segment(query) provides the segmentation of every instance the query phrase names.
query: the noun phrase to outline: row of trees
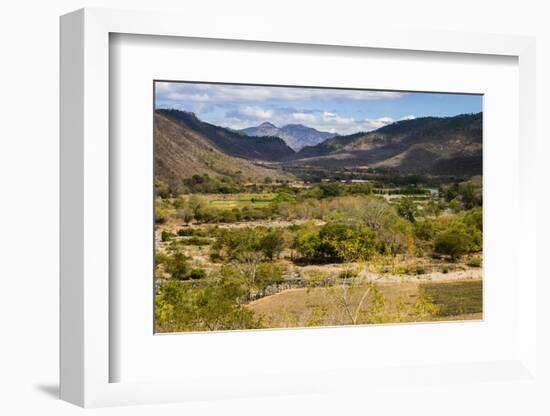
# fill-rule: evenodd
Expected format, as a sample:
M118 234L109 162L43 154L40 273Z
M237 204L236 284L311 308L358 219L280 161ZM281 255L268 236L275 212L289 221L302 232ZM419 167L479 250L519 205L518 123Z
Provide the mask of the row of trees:
M426 218L413 222L399 216L394 208L383 201L372 199L348 208L348 212L334 211L326 224L319 226L309 222L284 229L280 228L269 229L264 227L246 228L220 231L212 248L216 259L236 260L245 253L257 252L262 253L265 259L272 260L276 258L286 249L293 249L294 257L309 262L353 262L367 260L375 255L386 255L428 253L450 257L453 261L465 254L482 251L482 208L476 208L453 215L430 219Z
M375 255L417 254L421 255L430 254L438 256L447 256L454 261L466 254L482 251L482 208L476 208L456 214L431 218L425 217L416 218L416 214L404 209L402 205L395 207L384 201L376 198L353 199L353 204L341 204L324 217L326 224L320 226L310 221L298 226L286 227L249 227L226 229L213 229L209 239L199 238L195 234L205 235L204 230L194 232L182 230L182 234L188 235L192 239L199 239L211 245L210 255L214 261L229 262L241 262L254 256L256 262L276 260L284 250L290 250L292 258L312 263L319 262L353 262L367 260ZM179 262L172 260L165 260L165 270L180 280L187 271L171 272ZM180 242L187 242L187 238Z

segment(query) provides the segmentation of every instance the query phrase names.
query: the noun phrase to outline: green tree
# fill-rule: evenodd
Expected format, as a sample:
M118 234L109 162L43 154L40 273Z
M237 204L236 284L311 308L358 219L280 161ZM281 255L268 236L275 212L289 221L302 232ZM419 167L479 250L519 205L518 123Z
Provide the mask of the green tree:
M466 209L471 209L477 205L476 191L473 184L471 182L467 182L460 185L459 189L461 200L463 204Z
M305 224L297 231L295 236L294 243L293 247L299 254L307 259L314 259L318 254L318 249L321 243L321 240L319 236L319 233L315 226L311 224Z
M260 244L260 248L262 252L265 256L271 260L278 257L284 248L285 241L282 229L274 229L269 231L265 235L261 240Z
M319 185L319 189L321 190L323 198L324 197L333 197L340 196L344 194L344 188L340 183L336 182L324 182Z
M347 263L359 261L364 261L372 257L376 253L377 247L377 242L375 234L365 226L362 226L355 229L349 229L345 231L345 236L334 241L332 243L338 256L342 261Z
M451 257L454 261L470 251L473 241L472 236L466 232L465 227L453 226L446 230L439 233L436 237L434 243L434 252L438 254L447 255Z
M164 263L164 267L166 272L170 274L173 279L183 280L188 278L189 267L188 266L187 259L184 254L180 252L176 252L173 256L167 258Z
M220 231L215 242L212 247L213 251L218 251L218 254L223 257L224 256L231 260L236 260L240 256L246 253L261 251L261 242L266 232L265 228L257 227L256 228L226 229Z
M264 262L259 264L256 271L255 287L263 293L268 286L281 283L284 281L284 277L285 267L282 265L268 262Z
M413 223L415 222L417 213L417 207L415 202L413 198L409 197L402 197L399 201L397 208L399 215Z
M283 202L290 203L296 203L296 198L294 194L289 192L282 191L277 194L273 200L274 203L285 203Z

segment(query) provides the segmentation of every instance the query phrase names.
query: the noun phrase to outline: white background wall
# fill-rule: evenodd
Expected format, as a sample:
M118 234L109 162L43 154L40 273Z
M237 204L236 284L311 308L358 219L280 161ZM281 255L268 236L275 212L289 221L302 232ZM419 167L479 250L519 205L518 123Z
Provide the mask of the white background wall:
M3 337L0 342L0 414L77 414L83 410L57 400L58 366L58 63L58 16L81 7L103 7L175 10L189 12L189 19L203 18L208 25L208 15L219 13L224 15L247 14L250 18L281 21L281 31L289 24L301 25L306 30L310 19L325 21L328 31L337 30L340 25L392 25L443 30L536 35L538 43L538 93L539 175L546 180L539 183L540 190L548 191L548 156L550 131L547 121L550 110L550 14L544 7L545 1L416 0L340 1L217 1L124 0L52 1L21 0L3 3L0 12L0 129L0 178L3 197L0 206L0 313ZM385 406L373 409L367 391L363 397L351 397L343 393L311 397L286 397L138 407L93 410L100 415L147 414L158 412L165 414L309 414L389 414L408 413L407 397L394 397L389 390L386 398L375 398ZM456 397L451 401L427 397L420 412L430 414L440 406L441 414L548 414L548 409L535 405L523 395L516 395L503 385L500 400L489 402L465 386L455 386ZM548 197L540 195L540 236L549 230L546 216ZM539 237L542 265L548 246L544 239ZM541 313L549 313L549 307L541 304ZM422 391L411 391L411 395L419 395Z

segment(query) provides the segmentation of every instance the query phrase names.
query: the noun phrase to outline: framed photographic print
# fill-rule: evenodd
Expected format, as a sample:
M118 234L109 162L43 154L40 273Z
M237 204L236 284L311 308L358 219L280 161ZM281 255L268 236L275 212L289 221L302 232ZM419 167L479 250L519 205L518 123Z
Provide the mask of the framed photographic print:
M155 153L155 332L235 330L482 319L482 95L456 94L163 81L155 81L154 139Z
M474 34L438 34L348 30L328 37L321 26L305 34L292 28L282 33L273 25L250 26L246 36L232 32L229 22L203 26L199 19L182 28L178 15L86 9L61 17L61 397L82 407L301 393L383 391L388 387L405 392L413 383L424 388L461 382L464 389L483 388L488 397L498 397L498 383L536 386L536 283L532 177L534 173L534 41L528 38ZM453 394L451 387L438 393L439 401Z

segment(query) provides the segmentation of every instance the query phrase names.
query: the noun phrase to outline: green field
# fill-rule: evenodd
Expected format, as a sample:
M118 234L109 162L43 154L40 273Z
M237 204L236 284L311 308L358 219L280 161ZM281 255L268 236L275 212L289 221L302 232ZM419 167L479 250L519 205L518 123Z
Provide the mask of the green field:
M473 280L471 281L461 281L441 283L426 283L420 285L420 291L432 302L439 308L438 316L442 317L446 317L465 314L481 313L483 304L482 293L483 284L481 280Z
M256 207L261 207L269 205L272 202L276 195L275 193L240 193L236 194L218 194L206 196L211 207L222 209L242 208L243 207L249 205Z

